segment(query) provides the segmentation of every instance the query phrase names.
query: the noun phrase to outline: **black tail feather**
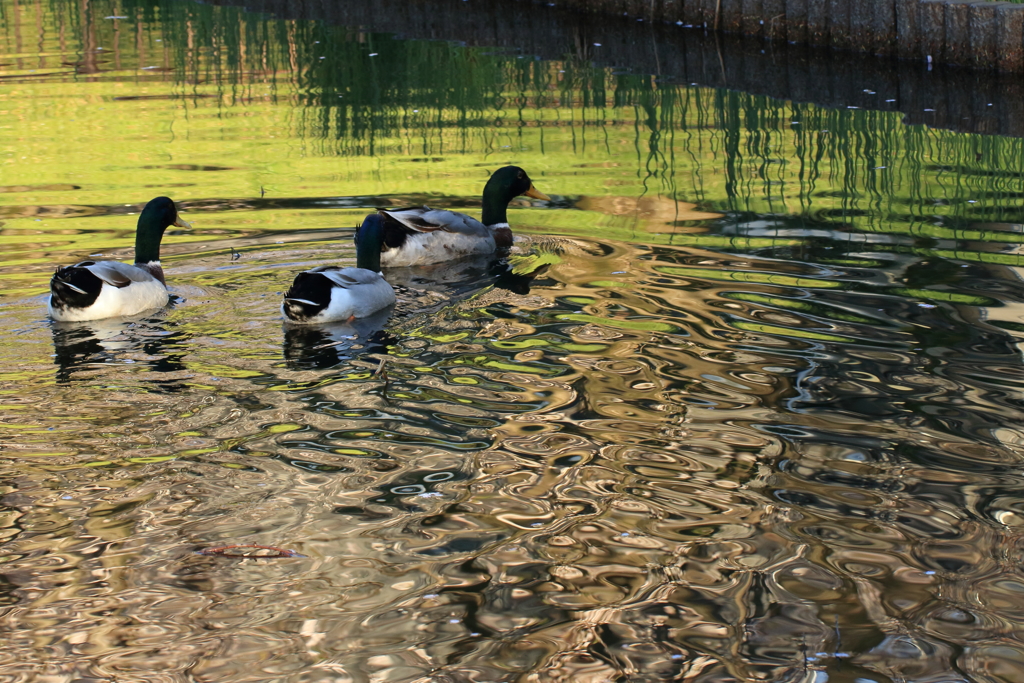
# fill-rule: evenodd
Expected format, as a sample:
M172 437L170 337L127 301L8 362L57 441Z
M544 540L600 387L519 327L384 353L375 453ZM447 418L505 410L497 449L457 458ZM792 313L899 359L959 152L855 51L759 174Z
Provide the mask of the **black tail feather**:
M287 318L296 321L305 321L316 316L330 304L331 298L332 280L319 273L304 271L296 276L290 288L285 294L285 299L283 309Z
M102 289L103 281L85 267L93 262L84 262L72 266L58 267L55 272L50 282L51 296L51 304L58 308L87 308L95 303Z

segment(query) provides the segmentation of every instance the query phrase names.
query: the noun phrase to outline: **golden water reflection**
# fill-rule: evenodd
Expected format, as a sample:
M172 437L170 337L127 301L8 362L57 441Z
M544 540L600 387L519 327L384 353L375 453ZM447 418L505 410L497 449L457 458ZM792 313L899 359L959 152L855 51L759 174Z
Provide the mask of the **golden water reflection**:
M1020 640L1021 412L1020 141L906 127L893 113L830 110L597 69L572 56L557 63L186 2L109 4L0 0L0 165L0 321L0 616L5 638L0 670L10 680L427 681L681 680L1014 681L1023 667ZM280 294L301 268L352 261L351 229L371 207L421 203L475 211L487 171L509 161L524 165L553 201L517 203L509 212L520 240L507 263L471 262L387 273L402 289L392 317L350 325L292 328L280 320ZM44 320L46 282L54 264L93 254L129 258L136 210L152 196L167 193L196 228L167 238L164 254L174 305L136 320L57 325ZM194 552L236 542L295 549L303 558L225 558Z
M624 670L642 675L784 680L806 669L878 680L945 670L958 647L991 665L1012 631L1017 502L1006 467L1017 463L1019 445L986 431L987 415L1013 414L1013 399L994 390L1021 375L1017 350L990 337L975 351L1003 364L998 373L968 357L931 357L937 372L923 373L906 320L941 322L940 306L854 316L892 298L883 285L851 292L845 274L795 270L762 283L742 258L678 248L581 241L570 259L551 264L524 294L481 285L426 312L400 315L377 343L338 329L339 352L326 363L295 361L290 333L272 312L231 327L235 310L256 310L272 269L230 269L218 301L185 304L145 320L69 330L30 325L4 380L5 576L10 640L3 669L23 677L42 666L65 675L146 677L157 660L170 680L211 676L231 680L302 677L408 680L440 675L505 680L530 672L542 681L570 675L608 681ZM199 556L194 550L236 542L286 546L307 558L262 560ZM200 260L192 273L175 274L185 287L213 266ZM813 307L792 307L818 283ZM53 358L34 349L53 343Z

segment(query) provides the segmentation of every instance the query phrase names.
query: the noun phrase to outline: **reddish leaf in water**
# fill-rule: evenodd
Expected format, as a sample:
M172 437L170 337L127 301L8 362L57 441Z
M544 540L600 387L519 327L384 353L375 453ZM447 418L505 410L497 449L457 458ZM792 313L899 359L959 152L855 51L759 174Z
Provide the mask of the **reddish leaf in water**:
M229 557L264 558L285 558L306 557L295 551L272 546L252 544L236 544L196 550L196 554ZM246 549L250 549L272 551L268 554L259 554L252 552L246 552Z

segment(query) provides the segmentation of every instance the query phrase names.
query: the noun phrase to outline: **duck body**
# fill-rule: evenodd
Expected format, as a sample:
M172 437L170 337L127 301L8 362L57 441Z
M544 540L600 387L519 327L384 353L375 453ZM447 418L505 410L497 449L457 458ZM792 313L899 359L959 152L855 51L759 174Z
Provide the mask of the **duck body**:
M381 262L381 245L384 239L383 220L379 214L368 215L360 228L364 238L357 244L357 267L322 266L298 273L286 294L282 306L282 313L291 322L309 324L354 320L367 317L395 303L396 297L393 289L380 272Z
M59 268L51 280L51 294L48 305L48 311L51 318L58 321L74 322L133 315L149 309L158 308L167 304L169 295L164 281L143 265L133 265L112 261L84 261L76 264Z
M305 323L321 323L350 320L367 317L395 303L396 299L394 290L379 272L357 267L323 266L298 273L281 306L283 314L292 322Z
M393 210L380 210L385 222L385 250L381 253L382 266L397 267L438 263L468 256L494 253L497 249L512 246L511 233L506 224L499 226L487 226L468 215L453 211L432 209L426 206Z
M432 264L473 255L490 254L512 246L513 240L506 213L509 202L518 195L547 200L547 196L535 189L529 177L523 169L512 165L496 170L484 188L482 219L478 220L464 213L434 209L424 206L393 210L380 210L384 234L382 243L381 265L391 267ZM355 235L357 246L361 239L361 229Z
M70 266L58 267L51 280L48 313L54 321L75 322L134 315L147 310L166 306L169 296L159 258L159 247L164 231L171 225L191 227L179 218L173 201L165 197L158 197L147 204L140 216L136 232L136 261L134 265L113 261L83 261Z

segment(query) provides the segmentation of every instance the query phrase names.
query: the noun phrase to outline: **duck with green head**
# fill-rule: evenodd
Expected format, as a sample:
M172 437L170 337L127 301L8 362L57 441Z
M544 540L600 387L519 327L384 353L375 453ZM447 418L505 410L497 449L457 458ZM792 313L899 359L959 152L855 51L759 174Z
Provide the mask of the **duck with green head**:
M508 205L515 197L522 195L536 199L549 200L547 196L536 189L527 173L521 167L507 166L493 172L484 188L482 200L482 215L479 221L463 213L444 210L435 210L425 206L394 210L379 210L383 219L384 235L381 258L382 266L406 266L438 263L469 255L494 253L499 249L512 247L512 235L506 214ZM358 246L363 236L360 229L354 237Z
M322 323L338 321L350 321L369 316L395 303L396 297L393 289L380 272L384 233L383 220L379 214L370 214L358 229L363 238L357 243L357 266L353 267L322 266L299 273L284 298L281 311L289 321L297 323Z
M50 282L49 316L56 321L84 321L132 315L148 310L165 306L169 297L160 260L160 244L166 228L172 225L189 229L190 224L180 219L174 202L166 197L157 197L147 204L140 215L137 223L134 265L113 261L84 261L70 266L58 267Z

